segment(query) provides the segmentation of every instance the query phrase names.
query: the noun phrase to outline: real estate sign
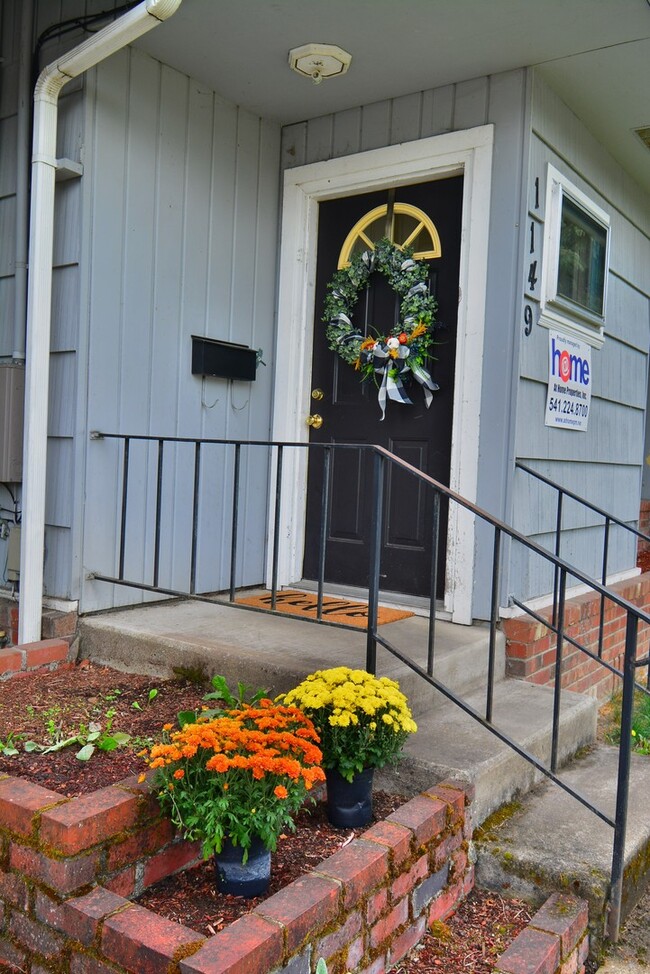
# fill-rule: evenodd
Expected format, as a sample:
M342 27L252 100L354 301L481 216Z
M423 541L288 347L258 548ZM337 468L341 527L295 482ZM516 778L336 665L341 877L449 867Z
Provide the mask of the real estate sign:
M549 377L545 416L545 425L586 432L590 408L591 394L591 347L586 343L554 331L549 331Z

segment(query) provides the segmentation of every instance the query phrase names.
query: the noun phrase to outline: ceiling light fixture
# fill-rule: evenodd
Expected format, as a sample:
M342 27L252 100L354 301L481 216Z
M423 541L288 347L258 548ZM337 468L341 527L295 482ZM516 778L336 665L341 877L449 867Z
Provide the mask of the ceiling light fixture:
M293 49L289 53L288 62L292 70L304 77L310 78L314 84L319 84L325 79L342 75L346 73L351 62L351 55L336 45L309 43Z
M633 130L645 146L646 148L650 149L650 124ZM650 0L647 1L650 3Z

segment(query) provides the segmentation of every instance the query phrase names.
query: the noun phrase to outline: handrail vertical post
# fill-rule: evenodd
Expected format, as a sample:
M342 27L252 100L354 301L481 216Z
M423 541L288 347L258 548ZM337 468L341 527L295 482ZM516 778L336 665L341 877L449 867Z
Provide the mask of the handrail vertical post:
M127 512L128 484L130 443L130 439L127 435L124 440L122 483L121 517L120 518L120 536L119 559L118 576L120 580L124 580L125 550L126 522Z
M323 456L323 479L321 495L321 505L319 539L319 556L317 606L317 620L322 621L323 594L326 554L327 531L328 527L330 482L331 446L325 446Z
M195 594L196 586L197 551L198 537L198 517L199 495L201 451L201 440L195 440L194 461L193 490L192 523L191 558L190 567L190 594Z
M381 453L376 452L374 456L373 469L373 488L371 494L370 535L369 582L366 661L366 670L372 674L376 674L376 641L381 553L381 545L383 526L384 457Z
M603 552L603 558L601 580L602 585L606 586L607 573L608 555L610 528L610 518L607 516L605 520L605 526ZM602 593L600 599L599 638L598 639L598 655L601 659L603 654L604 634L605 597Z
M240 473L241 465L241 442L236 442L235 449L233 479L232 510L231 547L229 598L231 602L235 602L237 552L238 544L239 514Z
M154 559L153 574L153 586L157 588L159 580L160 554L161 516L162 485L163 465L164 441L161 437L158 441L157 473L156 492L155 525Z
M282 486L283 444L278 444L277 451L276 482L274 516L273 544L272 565L271 594L271 609L276 611L277 601L278 568L279 558L280 530L281 500Z
M440 507L440 493L435 489L434 494L434 501L432 533L433 539L431 569L431 582L429 604L429 619L427 653L427 672L428 676L433 676L434 658L436 612L437 578L439 543Z
M626 624L625 652L623 670L623 691L620 736L617 788L614 837L610 891L610 910L608 920L608 937L615 944L618 940L621 916L621 910L625 846L629 791L629 780L631 757L631 740L638 627L638 617L628 610Z
M563 497L563 493L562 489L557 487L558 497L556 515L555 546L555 557L560 558L562 517ZM560 572L559 566L556 564L554 572L553 607L553 612L552 621L554 626L557 625L558 595Z
M564 622L566 587L566 569L562 568L560 573L559 598L557 621L556 659L554 685L553 714L551 760L551 769L554 774L557 770L558 760L561 695L562 661L564 634Z
M486 710L486 721L491 722L492 718L494 687L494 680L496 653L496 629L498 621L499 599L500 556L501 546L501 530L495 525L493 554L491 604L488 665L488 676Z

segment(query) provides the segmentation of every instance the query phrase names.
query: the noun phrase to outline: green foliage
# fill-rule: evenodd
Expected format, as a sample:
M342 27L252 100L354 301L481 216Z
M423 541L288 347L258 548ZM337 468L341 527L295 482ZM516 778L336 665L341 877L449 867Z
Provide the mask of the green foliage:
M268 691L260 688L253 691L252 687L241 682L237 683L236 695L230 689L225 677L216 674L211 681L212 690L204 695L202 699L207 702L217 701L225 705L211 708L207 707L201 710L200 717L209 719L226 713L231 710L240 710L247 706L255 706L263 699L268 697ZM181 728L188 724L197 722L199 714L195 711L182 711L178 713L178 721Z
M148 693L146 704L149 705L155 700L158 695L158 690L155 688L151 688ZM141 711L143 708L139 701L135 700L132 704L132 708Z
M633 750L637 753L644 755L650 755L650 695L636 690L635 694L632 721L631 741ZM620 744L620 727L622 696L619 691L611 699L611 726L606 735L608 742L615 744Z
M327 325L326 332L328 347L339 354L343 360L361 370L363 378L374 378L374 366L369 355L362 354L369 343L352 322L353 312L361 294L369 285L370 276L376 271L384 275L395 292L401 299L399 322L388 329L382 328L373 329L376 338L383 346L390 337L406 336L403 344L408 346L410 362L423 368L432 342L431 330L435 322L436 303L428 288L428 268L425 262L414 261L412 248L401 249L386 239L382 239L370 250L352 257L348 267L337 271L328 285L323 318Z
M12 732L10 732L4 742L0 737L0 755L7 757L15 756L20 752L16 746L22 735L16 735Z

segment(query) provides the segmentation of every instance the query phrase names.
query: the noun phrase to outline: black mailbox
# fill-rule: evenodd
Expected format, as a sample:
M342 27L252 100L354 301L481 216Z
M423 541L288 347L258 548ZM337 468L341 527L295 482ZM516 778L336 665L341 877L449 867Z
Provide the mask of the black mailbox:
M248 381L252 381L256 379L257 357L257 351L247 346L235 343L196 336L192 336L192 374Z

